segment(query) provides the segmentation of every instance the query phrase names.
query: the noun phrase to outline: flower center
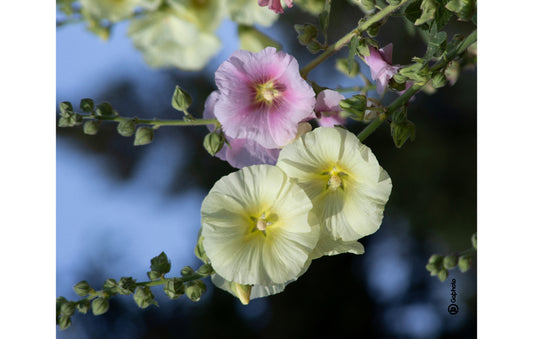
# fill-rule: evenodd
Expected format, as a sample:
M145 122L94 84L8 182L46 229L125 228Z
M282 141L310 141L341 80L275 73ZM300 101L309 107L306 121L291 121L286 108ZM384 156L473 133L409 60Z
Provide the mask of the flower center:
M344 185L343 181L341 177L347 175L347 174L341 171L340 171L335 167L333 167L331 171L324 173L325 174L329 176L329 178L327 184L327 188L331 190L336 190L340 187L342 189L344 189Z
M273 224L273 222L269 220L270 218L267 219L264 212L263 212L261 216L259 218L251 217L252 223L253 221L253 226L251 230L252 233L256 231L261 231L266 237L266 231L267 227Z
M264 103L265 104L271 104L276 98L280 96L282 91L276 85L273 81L268 81L261 84L256 85L255 90L255 96L254 101L260 104Z

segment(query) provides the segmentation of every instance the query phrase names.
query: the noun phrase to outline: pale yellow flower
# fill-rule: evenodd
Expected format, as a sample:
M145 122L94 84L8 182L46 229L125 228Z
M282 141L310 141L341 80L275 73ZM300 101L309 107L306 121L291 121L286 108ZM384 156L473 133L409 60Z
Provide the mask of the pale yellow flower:
M321 238L315 251L311 257L315 258L324 255L332 255L347 252L362 254L365 250L357 240L376 231L380 226L383 216L383 210L391 192L392 184L387 172L381 168L377 160L369 148L361 143L354 134L342 128L321 127L305 134L299 139L283 148L280 153L277 165L290 177L302 187L313 202L313 209L322 226Z

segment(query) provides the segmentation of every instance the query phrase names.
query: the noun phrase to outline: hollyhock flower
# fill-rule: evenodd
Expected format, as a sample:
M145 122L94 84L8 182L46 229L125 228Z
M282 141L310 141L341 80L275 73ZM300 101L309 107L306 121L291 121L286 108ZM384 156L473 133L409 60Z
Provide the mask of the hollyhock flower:
M259 164L269 164L273 165L276 163L280 150L279 148L271 149L267 149L263 147L256 142L250 139L236 139L226 136L227 141L230 145L225 144L220 151L215 154L219 159L226 161L232 166L236 168L242 168L248 166ZM204 119L214 119L215 117L213 112L215 103L216 103L220 95L219 91L213 91L208 97L205 103L205 107L203 115ZM214 129L214 125L207 125L211 133Z
M215 80L220 93L219 97L214 106L214 114L220 123L226 135L235 139L251 139L266 148L276 148L283 147L296 137L298 122L315 118L313 109L315 104L315 94L310 85L300 76L297 62L295 58L283 52L276 52L275 48L269 47L258 53L254 53L243 50L236 51L227 61L223 62L215 73Z
M136 7L141 4L141 0L117 0L113 1L103 0L80 0L80 4L84 12L99 19L105 19L113 22L117 22L128 18L132 16Z
M321 229L315 216L310 212L313 206L303 189L290 180L288 176L278 167L269 165L254 165L230 174L217 181L204 200L201 207L203 247L206 255L216 273L226 281L244 285L270 286L287 283L298 278L304 271L309 262L309 257L317 243Z
M369 65L370 69L371 75L372 80L376 81L377 91L381 95L386 87L387 87L390 80L398 71L400 67L392 65L392 51L393 47L392 43L387 45L381 49L377 50L377 49L369 45L370 55L371 56L365 57L365 62Z
M391 192L392 184L387 172L383 170L369 148L361 143L354 134L342 128L330 128L320 127L306 134L281 150L277 165L303 188L313 202L313 211L321 222L322 229L319 247L312 257L336 254L346 252L361 253L365 250L356 240L373 233L379 228L383 217L383 210Z
M339 105L340 101L346 99L343 95L336 91L327 89L320 92L317 96L316 100L315 111L317 114L318 122L319 126L324 127L333 127L336 125L343 125L346 123L346 119L340 116L339 114L342 110Z
M260 7L268 6L268 8L279 14L284 12L280 0L258 0L258 3ZM291 8L293 5L292 0L284 0L287 7Z

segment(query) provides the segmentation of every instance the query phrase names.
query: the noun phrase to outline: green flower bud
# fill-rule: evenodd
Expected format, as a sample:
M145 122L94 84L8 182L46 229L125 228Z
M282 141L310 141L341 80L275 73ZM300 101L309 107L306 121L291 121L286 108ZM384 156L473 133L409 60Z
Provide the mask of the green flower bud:
M127 137L132 136L135 132L136 124L134 119L126 119L128 120L121 121L117 126L117 132L122 136Z
M314 40L307 44L307 48L310 53L315 54L323 50L324 48L325 47L316 40Z
M444 282L447 278L449 274L449 272L445 269L443 269L438 272L438 277L441 282Z
M61 102L59 107L60 109L60 115L63 116L68 116L74 113L72 104L70 102L66 101L65 102Z
M92 99L88 98L83 98L85 99L81 99L80 106L81 110L87 113L92 113L94 110L94 102Z
M67 113L67 114L63 116L59 119L58 126L61 127L71 127L75 126L80 125L82 124L83 120L82 116L76 113Z
M391 5L396 5L400 4L401 0L387 0L387 2Z
M307 45L317 38L318 34L318 30L316 26L307 23L302 25L298 24L294 25L294 28L298 34L297 38L301 44L305 46Z
M352 62L352 67L350 71L350 62L348 59L344 58L340 58L336 60L336 69L345 75L350 77L354 77L358 74L360 70L360 65L356 62Z
M147 274L148 278L152 281L161 279L163 276L164 275L160 272L156 271L148 271Z
M144 145L148 144L152 142L154 137L154 131L152 128L148 127L138 127L135 134L134 145L137 146Z
M457 256L453 255L448 255L444 257L443 263L443 267L446 269L451 269L457 266L458 260Z
M224 144L224 137L219 133L215 132L211 132L205 136L203 143L203 145L207 152L212 156L213 156L221 150Z
M92 309L93 315L97 316L103 314L107 312L109 308L109 302L107 298L103 298L99 297L92 301Z
M368 11L373 9L376 3L376 1L374 0L362 0L361 3L361 4L365 10L369 10Z
M87 295L93 290L90 286L87 281L83 280L74 285L73 289L78 296L82 297Z
M406 86L406 82L405 81L400 83L399 81L398 83L394 77L389 80L389 88L390 88L397 91L401 91L405 90ZM401 76L400 77L401 79Z
M194 272L194 270L189 266L185 266L181 271L181 275L184 277L192 275Z
M446 77L443 73L439 72L433 75L431 81L433 89L434 88L440 88L445 86L447 81Z
M165 252L161 252L159 255L151 259L151 263L150 267L152 271L155 271L160 272L164 274L169 272L171 268L171 265Z
M167 283L164 288L164 291L167 296L171 299L176 299L185 294L185 287L181 281L176 278L171 278Z
M139 307L143 309L153 304L157 306L157 302L154 300L154 296L150 288L151 287L146 286L144 287L138 287L135 292L134 296L134 300L138 306Z
M367 32L369 36L374 37L378 35L380 28L382 24L382 22L378 22L370 26L367 30Z
M190 106L192 102L192 99L190 95L178 86L176 86L172 99L171 103L173 108L179 111L186 111Z
M463 273L467 271L471 268L472 262L472 257L469 255L463 255L459 257L458 266L461 272L463 272Z
M60 308L60 312L62 316L64 316L69 317L73 315L76 309L76 304L73 302L69 301L64 303L63 303Z
M76 307L77 307L77 309L80 313L85 314L87 313L91 306L91 305L90 301L86 299L83 299L79 301Z
M119 294L126 295L128 295L134 293L136 286L136 280L131 277L122 277L119 281L117 290Z
M429 258L428 263L439 265L442 263L443 258L442 256L437 254L434 254Z
M205 293L207 288L204 282L200 280L196 280L189 282L186 284L185 291L186 295L188 296L191 301L196 302L200 300L201 296Z
M207 264L203 264L196 272L199 274L208 276L215 272L214 271L211 265Z
M234 282L230 282L230 288L233 293L237 296L243 305L248 305L249 303L252 286L250 285L242 285Z
M370 57L370 50L366 39L359 39L358 42L357 47L357 51L360 55L368 57L369 55Z
M113 109L112 105L110 103L106 102L105 102L98 105L97 104L96 111L96 115L101 116L109 116L118 115Z
M59 326L61 330L64 330L71 326L71 320L69 316L61 316L59 319Z
M111 295L115 294L117 291L118 287L118 283L114 279L110 278L104 282L103 289L103 291Z
M416 130L415 126L412 122L407 120L407 121L397 124L393 122L391 124L391 132L392 138L394 143L397 148L401 148L405 142L409 139L412 141L414 141L416 134Z
M474 233L471 238L471 241L473 248L477 250L477 233Z
M96 135L98 131L99 126L101 122L97 120L89 120L84 123L83 128L84 133L90 135Z
M439 270L439 266L435 264L431 263L429 263L426 265L426 269L430 272L432 273Z
M69 301L65 298L61 296L61 297L56 298L56 314L58 315L60 314L61 306L65 303Z
M194 251L196 256L205 263L207 263L208 259L206 255L205 250L203 244L203 239L205 239L201 236L199 236L198 239L197 244Z
M363 120L367 106L367 100L366 96L362 95L355 95L350 98L342 100L339 103L340 108L341 108L348 113L354 116L355 119L359 120Z

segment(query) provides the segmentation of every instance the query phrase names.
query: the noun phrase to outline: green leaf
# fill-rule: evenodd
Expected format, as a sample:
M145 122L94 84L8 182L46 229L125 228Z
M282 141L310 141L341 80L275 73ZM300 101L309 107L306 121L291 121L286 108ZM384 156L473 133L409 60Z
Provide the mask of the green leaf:
M428 60L434 57L440 57L446 49L447 43L447 36L446 32L442 31L437 33L435 28L435 32L432 32L429 37L427 49L425 56L425 59Z
M267 47L273 47L280 51L283 47L277 42L253 27L251 26L238 25L238 34L240 41L240 48L246 50L256 53L261 51Z
M172 99L172 107L177 110L180 111L186 111L190 106L192 102L192 99L190 95L185 91L178 86L176 86Z
M321 29L321 30L327 42L327 30L329 25L329 21L331 8L331 0L326 0L325 2L324 9L319 15L319 21Z
M359 63L355 62L354 58L350 59L346 58L340 58L336 59L336 69L342 73L349 77L354 77L358 74L360 70L359 67ZM349 64L351 63L352 64L351 68L351 70Z
M456 14L460 21L467 21L471 19L475 12L476 8L476 0L449 0L445 7L450 11Z
M152 142L154 137L154 131L152 128L148 127L140 127L136 130L134 142L134 146L139 146L148 144Z
M151 259L151 263L150 267L152 271L156 271L165 274L169 272L171 268L171 264L165 252L161 252L159 255Z
M415 0L408 5L404 11L404 14L407 19L414 24L417 19L421 16L422 12L421 8L422 2L422 0Z
M85 99L81 99L80 106L81 110L87 113L92 113L94 110L94 102L92 99L88 98L83 98Z
M350 41L348 56L347 61L348 72L352 73L354 69L354 66L356 62L355 60L355 56L358 52L358 48L359 40L357 36L354 36Z
M435 17L435 14L437 9L437 5L434 0L423 0L420 8L422 12L421 16L413 23L416 25L420 25L427 22L431 20Z

